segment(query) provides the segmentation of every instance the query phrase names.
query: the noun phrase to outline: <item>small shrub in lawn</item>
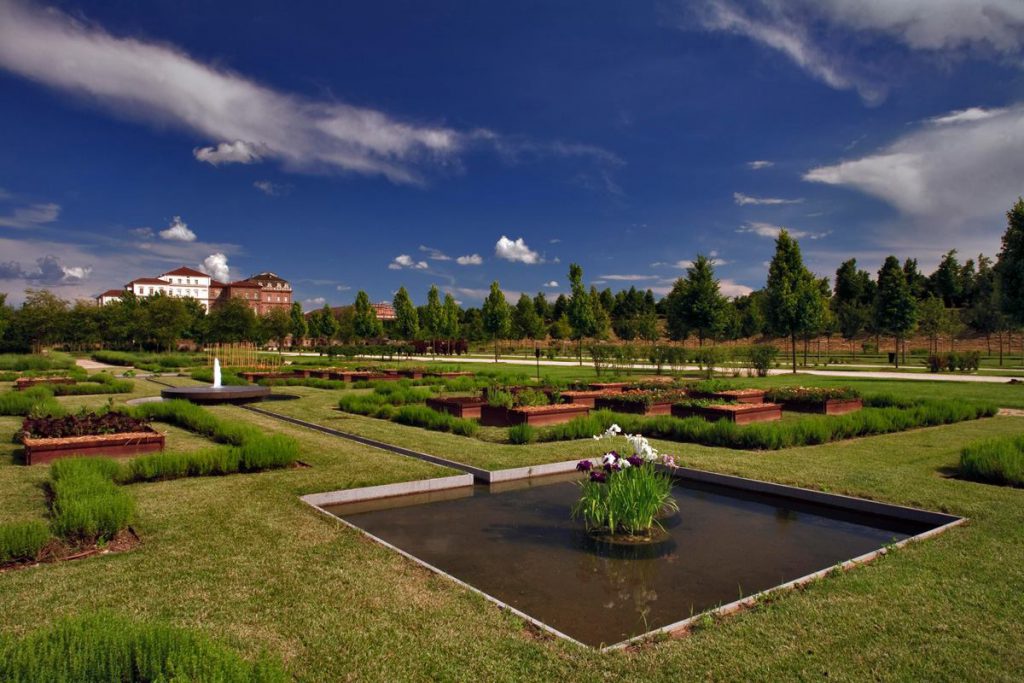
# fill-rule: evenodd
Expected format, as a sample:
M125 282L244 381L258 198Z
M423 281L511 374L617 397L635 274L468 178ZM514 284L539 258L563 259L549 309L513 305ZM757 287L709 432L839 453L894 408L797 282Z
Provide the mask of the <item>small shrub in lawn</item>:
M116 485L115 480L121 476L121 467L116 461L103 458L69 458L54 462L51 469L53 499L52 508L52 524L54 532L61 537L84 542L110 540L130 524L134 510L134 504L130 495Z
M34 560L50 538L50 531L46 524L38 519L30 521L0 524L0 565L13 561Z
M449 414L436 411L421 405L407 405L398 408L391 419L397 423L424 428L436 431L451 432L459 435L468 436L474 435L478 429L478 425L475 421L456 417Z
M36 386L23 391L10 391L0 395L0 415L12 416L17 415L62 415L66 411L53 397L53 392L51 386Z
M290 680L279 662L263 656L255 661L248 661L235 652L199 633L160 624L134 622L105 612L88 616L67 618L20 638L0 641L0 680L27 683L47 683L51 681L217 681L221 683L283 683Z
M416 403L421 403L432 396L434 392L428 388L422 387L414 387L408 384L392 382L379 384L374 389L374 394L383 397L387 403L395 406Z
M749 361L759 377L766 377L769 371L775 363L778 354L778 350L774 345L761 345L750 346L749 353Z
M534 442L537 436L535 428L527 424L520 424L509 427L508 436L510 443L515 444L528 444Z
M983 440L969 445L962 450L960 461L960 474L965 478L980 482L1019 487L1024 487L1024 435Z

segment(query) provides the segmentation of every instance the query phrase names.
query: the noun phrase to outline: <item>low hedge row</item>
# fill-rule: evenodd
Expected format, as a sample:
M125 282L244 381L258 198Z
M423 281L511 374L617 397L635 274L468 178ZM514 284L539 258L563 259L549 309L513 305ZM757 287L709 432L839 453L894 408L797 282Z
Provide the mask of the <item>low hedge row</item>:
M51 465L52 511L52 528L55 534L69 540L87 542L110 540L129 525L134 513L134 501L126 491L118 487L115 481L122 468L116 461L104 458L69 458L56 461Z
M88 377L87 381L74 384L59 384L51 385L55 395L60 396L131 393L134 389L134 382L130 380L120 380L107 373L97 373Z
M51 537L50 529L42 520L32 520L24 522L14 522L0 525L0 565L12 562L26 560L34 560Z
M19 372L30 371L40 371L67 370L75 367L74 357L64 353L55 352L46 355L32 354L0 354L0 371L15 371Z
M112 351L97 351L90 354L94 360L112 365L123 366L133 366L140 369L153 372L168 371L202 364L206 362L204 354L173 353L155 353Z
M279 662L264 655L254 661L247 661L234 651L198 633L161 624L135 622L106 613L67 618L19 638L0 639L0 680L21 683L48 683L52 681L215 681L222 683L283 683L290 680Z
M432 410L424 405L396 405L389 402L383 396L376 394L343 396L339 401L339 408L343 411L391 421L402 424L419 427L435 431L451 432L459 435L470 436L477 434L479 426L476 421L458 417Z
M345 390L348 386L346 382L338 380L332 380L317 378L280 378L276 379L262 379L257 383L264 386L301 386L327 390Z
M720 447L756 450L772 450L820 444L852 438L897 432L915 428L941 425L995 415L996 406L972 404L958 399L911 402L875 396L871 401L876 406L840 416L808 416L793 420L739 426L726 420L710 421L695 417L683 419L670 416L646 417L600 410L562 425L552 426L541 431L538 438L544 442L586 438L604 432L611 424L618 424L626 433L641 433L648 437Z
M0 415L11 416L44 415L63 415L66 411L54 398L53 386L45 385L40 385L21 391L10 391L0 394Z
M971 444L962 450L960 460L960 473L964 478L980 482L1019 487L1024 487L1024 435L988 439Z

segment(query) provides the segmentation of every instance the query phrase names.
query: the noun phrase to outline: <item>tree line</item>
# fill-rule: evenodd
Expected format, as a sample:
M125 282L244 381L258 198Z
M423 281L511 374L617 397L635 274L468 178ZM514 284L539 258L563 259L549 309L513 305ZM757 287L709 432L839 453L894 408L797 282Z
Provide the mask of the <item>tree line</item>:
M601 290L584 284L582 267L573 263L569 269L569 292L549 301L545 293L521 294L513 305L495 280L481 306L464 308L452 297L431 286L424 306L415 306L406 287L400 287L392 299L395 320L380 321L366 292L359 290L352 305L334 310L326 305L306 315L298 303L258 317L244 300L232 299L207 313L198 301L159 295L140 299L127 292L120 300L98 308L91 302L70 303L45 290L28 290L21 308L8 307L0 293L0 345L7 349L34 349L59 343L75 348L95 347L171 349L182 338L196 343L245 341L319 345L388 340L464 340L493 343L496 356L501 340L572 340L580 357L584 340L683 341L694 337L701 347L707 342L769 336L788 339L792 366L796 368L799 343L803 341L805 358L810 339L838 335L849 341L865 335L893 337L897 351L903 349L907 337L915 332L927 336L935 353L940 336L953 337L965 328L990 338L1003 332L1024 327L1024 199L1019 199L1007 213L1007 228L996 260L981 255L961 263L955 250L948 251L932 274L921 273L916 259L888 256L874 277L851 258L840 265L832 281L815 276L804 264L798 242L785 229L778 236L764 289L731 299L723 295L711 260L700 254L660 301L651 290Z

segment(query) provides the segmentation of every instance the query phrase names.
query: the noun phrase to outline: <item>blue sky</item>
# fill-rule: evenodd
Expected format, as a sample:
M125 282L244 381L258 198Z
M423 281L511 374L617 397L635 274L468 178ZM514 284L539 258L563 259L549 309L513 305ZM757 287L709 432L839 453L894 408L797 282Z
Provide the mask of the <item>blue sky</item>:
M62 2L46 5L0 0L0 284L16 302L25 286L50 286L67 298L86 296L185 264L235 279L270 269L291 280L306 306L348 303L360 287L385 300L403 283L419 302L433 283L476 306L490 281L498 278L507 292L564 291L568 262L580 262L588 281L615 288L637 285L663 293L697 253L714 255L727 294L761 287L779 225L798 234L811 268L826 276L851 255L875 271L887 253L919 257L927 269L949 248L995 255L1010 203L1024 191L1024 2L1009 0L696 0L689 2L390 2L362 3Z

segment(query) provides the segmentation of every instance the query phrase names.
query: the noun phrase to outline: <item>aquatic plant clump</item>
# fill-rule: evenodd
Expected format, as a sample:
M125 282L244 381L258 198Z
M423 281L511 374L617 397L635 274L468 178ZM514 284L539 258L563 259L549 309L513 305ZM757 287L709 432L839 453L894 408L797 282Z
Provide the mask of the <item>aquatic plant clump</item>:
M612 425L605 433L593 438L600 439L623 436L633 449L632 455L624 456L613 450L605 454L597 466L589 460L582 460L577 465L577 470L589 473L580 483L581 495L571 512L573 519L582 519L589 531L612 536L624 536L637 539L650 538L653 531L661 528L658 518L679 508L671 495L672 478L669 474L656 468L657 463L675 466L673 457L660 455L641 434L622 434L618 425Z

